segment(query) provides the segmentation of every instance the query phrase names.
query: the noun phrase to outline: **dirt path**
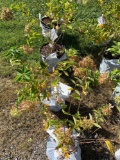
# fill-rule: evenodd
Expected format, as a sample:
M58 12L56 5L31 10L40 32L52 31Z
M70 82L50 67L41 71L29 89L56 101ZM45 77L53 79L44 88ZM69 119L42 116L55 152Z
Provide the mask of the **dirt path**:
M16 99L16 95L15 92L18 88L18 85L14 83L11 79L7 78L0 78L0 160L11 160L9 159L16 160L47 160L45 153L45 150L47 137L42 128L40 112L40 108L38 105L34 110L28 111L25 113L19 118L12 118L10 115L10 110Z

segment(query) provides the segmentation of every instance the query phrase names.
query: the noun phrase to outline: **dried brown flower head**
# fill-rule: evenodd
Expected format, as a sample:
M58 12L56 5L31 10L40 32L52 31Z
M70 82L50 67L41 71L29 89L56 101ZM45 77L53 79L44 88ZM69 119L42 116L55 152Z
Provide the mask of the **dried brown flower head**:
M88 119L87 117L83 117L83 119L79 121L79 123L80 127L84 129L84 130L88 129L91 129L92 128L94 124L94 120L92 119Z
M12 106L12 108L10 110L10 115L13 117L20 117L22 114L21 110L19 110L16 106Z
M27 45L23 45L23 49L24 53L29 54L31 54L32 53L34 49L30 47Z
M8 8L4 7L3 9L2 7L1 18L1 19L9 21L9 20L13 19L13 15L12 11Z
M111 116L112 112L112 108L115 106L112 106L110 103L108 104L102 108L102 111L103 115L107 116Z
M81 60L79 61L78 66L83 68L94 69L96 68L95 62L93 60L90 56L87 56L85 57Z
M26 24L28 25L25 25L24 31L25 35L26 37L27 35L30 31L30 24Z
M78 64L79 60L79 57L76 55L72 55L74 56L70 56L69 59L71 61L77 62Z
M24 100L22 101L21 102L18 107L20 111L26 111L27 110L35 107L35 103L31 102L33 101Z
M84 68L75 68L73 69L74 71L74 76L81 78L84 78L82 77L86 76L86 69Z
M98 79L98 81L100 85L106 83L108 80L108 73L104 73L100 74L100 75Z

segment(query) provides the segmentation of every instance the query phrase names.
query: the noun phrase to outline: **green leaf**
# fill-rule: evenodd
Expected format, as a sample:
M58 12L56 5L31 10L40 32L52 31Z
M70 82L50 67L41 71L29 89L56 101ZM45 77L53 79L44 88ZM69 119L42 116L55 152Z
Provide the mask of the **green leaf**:
M26 80L30 80L31 77L27 76L29 75L24 75L24 76Z
M76 96L77 97L73 97L76 98L74 99L81 100L81 98Z
M99 118L101 122L104 122L104 119L103 118Z
M73 84L75 84L77 83L72 79L71 80Z
M21 63L21 61L14 58L13 58L11 59L10 60L10 64L13 66L22 64Z
M93 120L92 115L89 113L90 120Z
M74 116L73 118L75 126L77 123L77 121Z
M62 112L66 115L70 115L71 117L71 114L62 109Z
M73 97L74 99L81 100L80 95L76 94L78 93L74 93L70 96Z
M20 74L15 77L15 81L20 81L21 79L21 75Z
M63 71L66 76L69 76L69 74L65 71Z
M99 124L95 123L94 122L94 126L99 127L97 128L101 128L101 126Z
M74 91L79 95L80 95L80 92L77 90Z

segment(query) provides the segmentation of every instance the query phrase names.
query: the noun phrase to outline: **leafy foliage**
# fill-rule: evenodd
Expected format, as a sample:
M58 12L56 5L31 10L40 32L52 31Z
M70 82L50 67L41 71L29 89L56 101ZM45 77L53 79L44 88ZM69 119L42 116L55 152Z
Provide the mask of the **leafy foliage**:
M74 102L79 102L75 110L75 114L71 114L70 110L73 104L70 100L70 105L59 104L62 109L62 112L65 117L68 116L64 120L58 119L54 116L52 116L49 110L49 105L44 105L41 100L40 105L42 106L43 112L42 113L45 120L45 129L51 126L55 126L55 132L59 142L58 148L62 148L65 154L65 157L69 158L68 150L68 146L73 144L70 137L71 132L75 129L79 132L82 132L90 130L94 127L101 128L100 124L104 122L106 117L110 116L112 112L112 106L105 104L103 107L99 106L90 113L85 116L80 113L80 103L82 102L81 98L82 94L87 97L90 92L93 91L103 85L107 80L106 75L99 77L101 76L94 61L90 56L86 56L83 50L92 49L86 54L91 54L90 51L95 47L93 46L101 47L100 54L107 49L102 46L114 38L118 39L119 31L119 4L117 0L111 1L109 3L106 1L97 1L93 4L98 7L97 14L94 6L90 8L91 4L93 5L92 0L84 2L78 6L74 0L65 1L67 0L58 1L60 0L51 0L48 2L44 1L45 6L43 10L45 10L46 15L52 18L53 22L58 23L62 17L63 21L63 31L71 31L71 33L76 35L79 34L78 40L82 53L77 49L78 45L75 50L72 46L66 50L67 60L59 63L57 67L53 73L49 73L47 68L48 66L42 59L38 53L38 49L46 40L42 36L37 26L39 25L35 16L37 10L31 9L26 5L27 3L20 2L11 4L10 7L16 19L18 18L17 28L20 24L20 28L22 28L19 33L21 37L16 40L20 43L15 42L15 43L8 42L8 47L4 45L3 50L10 48L6 53L7 58L9 59L12 66L17 66L16 74L15 80L23 85L22 89L17 92L18 96L17 102L12 108L10 113L14 117L18 117L22 115L22 111L29 109L32 101L40 101L40 93L42 93L44 98L48 99L51 95L49 91L53 86L57 86L61 78L61 74L64 73L70 81L69 82L72 86L72 93L70 97ZM119 54L119 42L113 42L116 44L107 50L113 53L114 55ZM102 15L100 14L104 14L107 23L98 25L97 18ZM10 25L10 22L1 22L1 26L10 27L10 32L13 25L15 25L15 20L13 20ZM67 134L64 133L60 134L60 126L68 126L69 128ZM91 14L93 11L93 15L88 14L90 10ZM15 38L12 36L12 40ZM119 76L119 70L118 73Z
M112 54L112 56L115 56L113 57L118 56L120 55L120 42L118 42L114 41L113 43L115 44L110 47L112 48L108 48L107 51L110 51Z

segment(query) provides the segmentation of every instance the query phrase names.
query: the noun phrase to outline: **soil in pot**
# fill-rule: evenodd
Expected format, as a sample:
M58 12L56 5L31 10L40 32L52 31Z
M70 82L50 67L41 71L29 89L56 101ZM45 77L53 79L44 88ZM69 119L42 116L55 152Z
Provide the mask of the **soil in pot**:
M43 17L45 18L42 18L41 22L46 28L51 29L52 29L52 19L48 17Z
M115 59L119 59L120 57L120 55L113 56L111 53L107 53L109 54L104 54L104 57L108 60Z
M60 20L57 24L57 22L51 22L54 20L49 17L45 17L43 18L42 18L41 22L44 26L45 28L52 29L54 27L55 29L58 25L59 28L62 22Z
M45 45L40 49L40 53L46 57L50 55L51 54L56 52L57 53L57 57L58 59L62 57L65 52L65 49L63 45L58 44L50 45L52 44L47 44Z

